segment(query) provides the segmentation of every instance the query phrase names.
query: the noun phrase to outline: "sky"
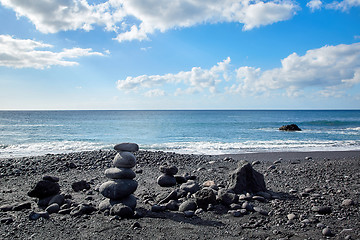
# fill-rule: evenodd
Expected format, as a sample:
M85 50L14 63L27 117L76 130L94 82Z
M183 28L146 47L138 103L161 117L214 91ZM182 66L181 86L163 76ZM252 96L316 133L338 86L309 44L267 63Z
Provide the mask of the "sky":
M0 0L0 110L88 110L197 109L360 109L360 0L311 0L307 1L283 0L260 1L256 0L59 0Z

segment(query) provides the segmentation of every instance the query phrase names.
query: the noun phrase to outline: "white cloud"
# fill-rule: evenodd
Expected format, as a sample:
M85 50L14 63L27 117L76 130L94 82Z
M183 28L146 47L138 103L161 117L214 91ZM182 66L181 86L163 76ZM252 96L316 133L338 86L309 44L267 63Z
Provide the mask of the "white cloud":
M326 5L327 8L340 10L343 11L347 11L351 8L360 6L360 0L344 0L342 1L333 1L333 2Z
M209 69L203 69L199 67L194 67L189 71L182 71L176 74L154 75L143 75L135 77L128 77L124 80L117 80L117 88L120 90L135 90L147 88L151 88L156 86L160 86L166 84L184 84L189 88L186 90L181 90L181 94L188 93L194 93L194 91L203 91L206 89L211 93L215 93L216 89L216 85L222 81L227 79L228 75L227 73L230 62L230 58L228 58ZM180 91L177 91L177 94L180 94Z
M212 0L208 1L198 0L120 0L109 0L103 3L95 4L90 4L85 0L60 0L56 1L42 0L31 1L27 0L0 0L1 4L14 10L18 16L23 16L29 19L36 27L40 31L46 33L53 33L62 31L82 29L86 31L92 30L95 25L104 26L106 30L117 32L117 41L148 40L148 35L158 31L162 32L175 28L190 27L195 25L208 23L235 22L244 24L243 29L248 30L258 27L290 19L296 12L299 8L295 2L290 0L274 0L270 1L248 0Z
M103 56L103 54L98 52L94 52L89 48L85 49L79 48L65 49L61 52L53 52L46 50L40 50L38 49L51 48L52 45L44 43L29 39L16 39L11 36L7 35L0 35L0 66L3 66L15 68L31 68L42 69L56 65L65 66L71 66L79 64L74 61L70 61L65 59L70 59L77 58L83 56L90 56L92 55Z
M150 90L144 93L144 96L149 97L154 97L165 96L165 91L161 89L153 89L151 90Z
M320 9L321 9L322 5L322 1L320 0L312 0L308 2L306 6L310 8L313 11Z
M349 88L356 84L360 83L360 42L348 45L343 44L335 46L325 46L321 48L310 50L303 56L293 53L281 61L282 67L264 71L258 68L246 67L241 67L237 69L237 83L226 89L231 93L254 94L265 93L272 90L286 90L288 96L299 96L304 89L309 88L315 88L320 89L319 93L330 96L341 89Z

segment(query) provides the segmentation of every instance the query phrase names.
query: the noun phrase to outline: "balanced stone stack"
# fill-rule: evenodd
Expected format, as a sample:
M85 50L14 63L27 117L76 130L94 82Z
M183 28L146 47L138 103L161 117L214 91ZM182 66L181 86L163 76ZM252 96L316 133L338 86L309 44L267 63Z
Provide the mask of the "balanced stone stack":
M168 187L175 186L177 183L176 178L173 176L178 173L178 168L175 166L167 167L169 166L160 166L159 170L163 173L162 175L158 177L157 182L161 187Z
M110 210L110 214L115 215L122 217L130 217L134 214L134 210L136 206L136 199L133 194L136 190L138 185L137 181L133 179L137 176L132 169L136 164L136 158L132 152L138 151L139 149L138 145L134 143L123 143L115 145L114 149L118 152L114 158L113 163L114 167L105 170L105 176L110 179L112 179L102 184L99 189L100 193L107 199L103 200L99 205L99 208L101 211Z

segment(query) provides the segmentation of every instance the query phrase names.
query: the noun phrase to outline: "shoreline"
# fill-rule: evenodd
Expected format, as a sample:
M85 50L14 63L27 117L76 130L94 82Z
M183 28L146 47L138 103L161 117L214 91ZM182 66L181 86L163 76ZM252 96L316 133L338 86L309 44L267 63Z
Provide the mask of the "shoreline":
M58 177L62 193L70 197L71 209L85 203L97 208L104 197L99 193L98 186L107 181L103 171L111 166L116 151L102 151L78 152L66 154L50 154L42 156L18 158L6 158L0 160L0 206L17 203L30 203L30 208L14 211L0 211L0 239L124 239L288 239L292 240L305 239L326 239L322 232L326 228L330 228L332 239L360 239L360 204L360 151L344 151L251 153L231 155L201 155L143 151L134 152L138 162L134 168L138 187L134 194L137 199L136 211L143 215L139 218L121 219L98 211L78 216L56 213L50 214L49 219L28 220L32 211L45 211L37 206L37 199L27 197L27 193L44 175ZM224 204L220 197L212 210L200 211L191 217L186 217L183 212L170 210L155 212L152 208L173 191L180 188L180 184L173 187L160 187L155 181L161 174L159 169L160 165L176 166L179 170L179 174L193 176L200 185L209 180L214 181L218 187L217 196L226 189L230 181L229 174L235 170L242 159L250 162L259 161L253 168L264 176L267 190L281 198L260 199L258 195L246 200L236 200L230 205ZM90 184L90 190L75 192L72 188L72 184L83 179ZM248 211L239 215L239 209L246 202L265 211ZM314 207L325 207L331 210L325 214L320 214L314 211ZM187 200L193 199L194 195L188 195L177 200L179 204ZM354 203L346 207L342 203L349 198Z

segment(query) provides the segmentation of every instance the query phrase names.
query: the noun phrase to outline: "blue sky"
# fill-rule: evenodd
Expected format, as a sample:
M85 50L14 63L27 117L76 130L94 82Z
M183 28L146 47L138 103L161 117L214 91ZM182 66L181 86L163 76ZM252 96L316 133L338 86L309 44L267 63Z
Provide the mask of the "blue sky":
M234 0L130 0L62 0L56 1L0 0L0 110L46 109L360 109L360 0L326 1L315 0L307 1L284 0L264 1Z

